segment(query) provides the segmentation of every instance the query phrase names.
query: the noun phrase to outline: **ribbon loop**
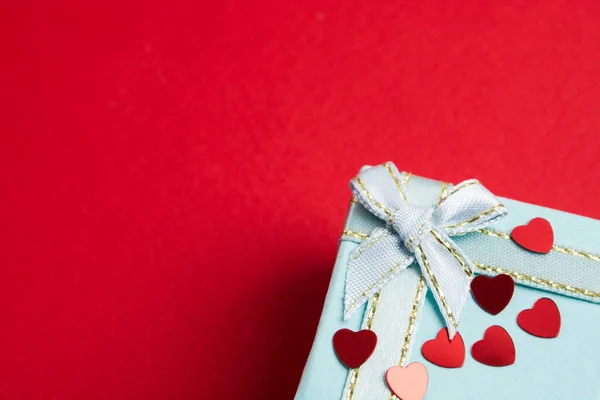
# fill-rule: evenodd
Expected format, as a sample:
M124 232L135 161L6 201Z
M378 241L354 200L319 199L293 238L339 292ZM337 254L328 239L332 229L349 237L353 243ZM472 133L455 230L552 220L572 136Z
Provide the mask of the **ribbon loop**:
M480 229L492 223L506 215L506 210L504 206L500 204L496 197L490 192L477 180L468 180L457 185L451 193L443 200L433 212L432 219L434 225L441 228L451 236L467 233Z
M473 273L473 264L449 237L467 233L486 227L506 215L506 209L491 193L476 180L468 180L460 184L434 208L410 203L404 181L405 173L400 173L391 162L362 171L350 184L357 199L366 209L387 223L388 228L377 228L350 256L346 281L344 318L346 319L394 277L416 260L446 322L450 338L456 333L461 312L468 294Z

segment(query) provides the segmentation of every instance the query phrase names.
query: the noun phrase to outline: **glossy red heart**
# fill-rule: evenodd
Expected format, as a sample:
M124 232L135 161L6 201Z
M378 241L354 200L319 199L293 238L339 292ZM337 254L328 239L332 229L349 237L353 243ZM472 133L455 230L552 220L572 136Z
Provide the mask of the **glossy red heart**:
M478 305L485 311L493 315L500 313L509 303L513 295L515 287L514 279L510 276L505 274L501 274L494 277L480 276L475 277L471 282L471 292Z
M423 357L432 363L441 367L450 368L458 368L463 366L465 355L465 348L463 340L460 334L458 331L452 340L449 339L448 333L446 328L442 328L438 333L435 339L430 340L424 343L421 350Z
M349 329L340 329L333 335L333 343L334 349L340 361L350 368L356 368L363 364L372 354L377 344L377 335L371 330L362 330L355 332Z
M522 310L517 317L517 324L525 331L535 336L543 338L554 338L558 336L561 325L561 318L559 310L555 302L548 298L541 298L536 301L532 309Z
M545 219L537 217L533 219L526 225L519 226L515 227L511 233L512 239L518 244L528 250L539 253L549 253L553 246L554 240L553 230L551 224Z
M485 331L483 339L472 345L471 352L473 358L477 361L483 364L496 367L508 366L514 363L516 358L516 350L512 339L508 332L502 327L494 325L490 327Z

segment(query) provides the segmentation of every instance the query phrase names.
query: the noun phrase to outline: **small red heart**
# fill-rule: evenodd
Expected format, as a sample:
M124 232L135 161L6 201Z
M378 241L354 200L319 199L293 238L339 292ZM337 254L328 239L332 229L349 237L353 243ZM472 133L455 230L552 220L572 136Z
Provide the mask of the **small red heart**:
M421 350L423 357L432 363L441 367L450 368L458 368L463 366L465 355L465 348L463 340L459 332L457 332L454 338L450 341L446 327L442 328L438 333L435 339L430 340L424 343Z
M543 338L554 338L558 336L561 325L561 319L560 312L555 302L548 298L539 298L531 309L524 310L519 313L517 319L518 325L525 331L535 336Z
M511 337L505 329L495 325L490 327L485 331L483 339L472 345L471 352L473 358L477 361L483 364L496 367L508 366L515 362L516 354L515 346Z
M512 239L518 244L528 250L539 253L549 253L553 246L554 240L553 230L551 224L545 219L537 217L533 219L526 225L517 226L512 230L511 235Z
M333 335L333 343L334 349L340 361L350 368L356 368L363 364L372 354L377 344L377 335L371 330L362 330L355 332L349 329L340 329Z
M389 387L396 397L403 400L422 400L427 390L428 382L428 372L425 366L417 362L414 362L405 367L396 366L389 368L386 374L386 380Z
M471 281L471 292L478 305L485 311L493 315L500 313L509 303L513 295L515 287L514 280L510 275L502 274L492 278L485 276L478 276Z

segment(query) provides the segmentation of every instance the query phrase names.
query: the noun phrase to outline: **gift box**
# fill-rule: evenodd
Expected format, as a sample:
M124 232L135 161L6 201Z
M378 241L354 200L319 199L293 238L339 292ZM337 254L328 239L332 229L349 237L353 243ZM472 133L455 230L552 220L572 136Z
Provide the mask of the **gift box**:
M398 170L391 162L373 167L364 167L351 182L352 197L332 277L315 339L296 396L296 400L413 400L600 399L600 221L513 200L496 197L475 179L455 185L418 177Z

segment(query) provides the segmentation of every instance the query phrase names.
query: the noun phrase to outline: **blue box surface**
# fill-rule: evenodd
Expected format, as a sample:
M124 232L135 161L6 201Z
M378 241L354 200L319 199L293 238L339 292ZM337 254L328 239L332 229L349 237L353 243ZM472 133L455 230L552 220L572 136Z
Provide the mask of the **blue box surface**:
M507 216L494 225L493 230L452 237L456 244L466 253L476 266L475 273L492 276L503 273L513 276L517 286L509 305L497 315L487 314L469 295L461 315L459 329L465 345L466 356L462 367L450 369L437 366L425 359L421 353L422 344L434 338L445 324L431 291L419 286L419 266L412 265L402 272L402 278L393 279L371 300L345 321L343 317L346 275L350 256L380 223L357 201L352 202L340 244L335 266L315 340L295 400L387 400L396 398L386 381L386 371L393 366L405 366L412 362L419 362L428 369L428 384L424 399L432 400L453 399L473 400L538 399L600 399L600 303L600 225L600 221L507 199L500 199L508 211ZM332 342L333 335L344 327L352 330L371 329L378 335L377 345L371 357L359 368L349 369L337 358ZM476 361L471 354L472 345L483 338L484 332L492 325L502 326L513 340L516 353L515 364L502 367L492 367ZM561 327L558 337L550 339L539 338L524 331L517 323L517 317L521 311L532 308L537 299L551 298L560 309ZM510 239L511 230L540 216L551 223L554 234L554 248L547 254L537 254L522 248ZM435 205L449 185L427 179L405 175L408 201ZM415 301L419 306L418 314L404 305ZM416 283L411 286L405 283L411 280Z

